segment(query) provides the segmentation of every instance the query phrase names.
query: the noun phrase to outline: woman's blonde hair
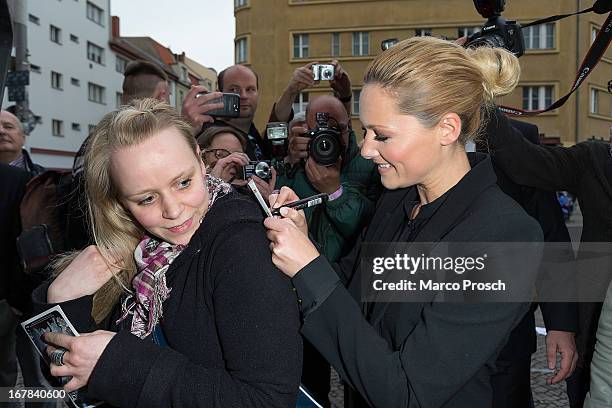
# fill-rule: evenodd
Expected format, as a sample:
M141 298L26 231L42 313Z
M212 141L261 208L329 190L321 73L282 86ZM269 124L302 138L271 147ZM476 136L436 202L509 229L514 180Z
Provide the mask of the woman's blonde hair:
M95 321L99 322L106 317L119 300L122 292L130 287L131 282L137 271L133 255L137 245L142 238L145 231L120 202L119 194L112 180L110 168L112 153L120 149L139 144L163 130L170 128L177 129L197 157L197 144L190 125L184 121L178 112L166 103L150 98L131 101L131 105L124 106L104 116L95 128L88 141L84 163L84 174L87 196L89 222L96 245L106 263L120 266L120 271L95 293L92 314ZM61 272L76 255L72 254L59 260L56 266L56 272Z
M396 98L399 112L416 117L423 126L430 128L437 124L443 115L454 111L462 120L462 130L459 141L463 143L478 136L488 110L494 106L495 97L510 93L518 83L520 72L520 66L517 58L505 49L483 47L472 49L467 49L455 43L431 37L414 37L400 42L381 54L369 65L364 78L364 84L374 84L380 86L388 93Z

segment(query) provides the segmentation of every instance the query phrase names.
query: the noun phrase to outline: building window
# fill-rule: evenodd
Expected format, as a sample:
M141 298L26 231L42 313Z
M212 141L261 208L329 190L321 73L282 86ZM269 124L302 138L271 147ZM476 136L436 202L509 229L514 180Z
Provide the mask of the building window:
M527 27L523 29L523 33L525 41L525 45L526 49L551 49L555 48L555 23L548 23L535 26Z
M599 90L595 89L591 89L590 96L590 113L594 114L598 114L599 112Z
M61 29L53 25L50 25L50 40L55 43L60 44L61 44Z
M235 44L235 61L237 64L244 63L247 61L247 39L245 38L240 38L242 39L237 40Z
M309 34L293 34L293 54L294 58L308 58L309 54Z
M458 30L458 36L459 38L473 35L474 33L482 31L480 27L460 27Z
M305 112L307 106L309 101L309 94L304 92L297 94L292 107L295 114L296 113Z
M117 92L116 95L116 108L120 108L123 104L122 102L123 94L119 92Z
M72 77L71 80L71 84L75 86L80 86L80 80L76 78Z
M116 65L115 67L117 72L124 74L128 61L125 59L118 56L116 56Z
M523 88L523 109L528 110L541 110L546 108L552 104L553 100L554 86L527 86Z
M29 21L37 25L40 25L40 20L37 16L30 14L29 13L28 19L29 17Z
M79 132L81 131L81 127L80 124L76 123L72 123L72 130L75 131L79 131Z
M242 7L247 5L247 0L234 0L235 6L235 8Z
M74 35L75 34L70 34L70 40L73 42L78 44L79 43L79 39L78 36Z
M99 64L103 64L104 62L104 49L88 41L87 46L87 56L88 60L95 62Z
M55 119L53 119L52 122L52 135L60 137L64 136L63 121Z
M89 101L95 102L97 103L104 104L105 102L105 88L99 85L89 82L88 85L88 97Z
M63 88L62 84L63 80L62 78L62 74L59 73L54 71L51 71L51 86L53 89L62 90Z
M355 115L359 115L360 111L359 99L360 99L361 90L354 90L352 96L352 114Z
M41 67L37 65L31 64L30 65L30 71L33 72L37 73L41 73Z
M369 55L369 32L353 32L353 56L362 56Z
M86 6L87 18L92 21L99 25L104 26L103 19L104 14L104 10L100 8L92 3L88 1Z
M332 33L331 42L331 56L335 57L340 56L340 33Z
M181 67L181 80L185 82L188 82L189 78L188 76L188 72L187 68L183 67Z
M594 42L596 38L599 33L600 29L595 27L591 27L591 44L594 43Z
M420 37L431 36L432 34L432 29L430 28L419 28L415 29L415 36Z

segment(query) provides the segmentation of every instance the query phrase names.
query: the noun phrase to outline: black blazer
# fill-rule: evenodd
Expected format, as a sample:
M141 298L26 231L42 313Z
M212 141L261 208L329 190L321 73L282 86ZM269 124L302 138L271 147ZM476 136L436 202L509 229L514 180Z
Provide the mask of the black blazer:
M520 320L528 309L527 303L445 303L441 302L360 304L361 292L360 252L362 242L389 242L391 232L406 218L404 203L417 198L415 187L385 192L379 201L377 210L371 223L352 252L336 265L336 274L324 257L318 257L292 279L301 301L304 318L302 333L335 368L344 379L366 399L369 405L382 408L405 407L490 407L492 401L490 378L497 355L515 324ZM470 155L472 169L448 194L447 198L416 237L415 241L430 242L538 242L542 240L541 230L537 223L497 187L495 175L489 157L482 154ZM533 273L537 265L513 273ZM497 259L495 267L504 268L503 259ZM362 315L362 309L372 309L367 318ZM348 289L341 284L340 279L348 283Z

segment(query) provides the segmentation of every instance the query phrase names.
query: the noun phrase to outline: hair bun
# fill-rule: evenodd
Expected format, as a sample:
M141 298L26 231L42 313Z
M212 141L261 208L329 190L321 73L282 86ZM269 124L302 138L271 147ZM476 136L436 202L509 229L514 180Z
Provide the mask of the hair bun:
M479 68L483 77L483 87L487 96L492 102L496 97L506 95L513 91L518 84L521 71L520 65L517 57L510 52L501 48L480 47L472 49L468 49L468 52L474 62Z

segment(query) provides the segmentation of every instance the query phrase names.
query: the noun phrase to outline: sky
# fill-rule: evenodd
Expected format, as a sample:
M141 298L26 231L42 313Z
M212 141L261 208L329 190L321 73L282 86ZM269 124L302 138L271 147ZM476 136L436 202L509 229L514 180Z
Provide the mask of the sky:
M233 0L111 0L111 14L120 17L120 36L149 36L178 54L184 51L188 57L205 66L211 67L219 71L233 64L235 23L233 5Z

